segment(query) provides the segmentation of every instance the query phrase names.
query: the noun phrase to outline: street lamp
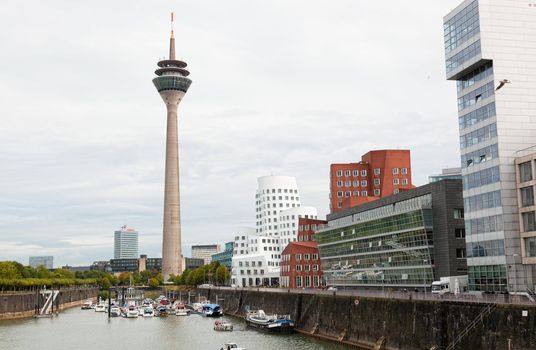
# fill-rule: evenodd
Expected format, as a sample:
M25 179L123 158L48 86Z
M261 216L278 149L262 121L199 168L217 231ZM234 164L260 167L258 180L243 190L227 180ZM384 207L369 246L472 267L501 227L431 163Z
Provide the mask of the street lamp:
M423 281L425 297L426 297L426 267L427 259L423 259L423 265L424 263L423 270Z

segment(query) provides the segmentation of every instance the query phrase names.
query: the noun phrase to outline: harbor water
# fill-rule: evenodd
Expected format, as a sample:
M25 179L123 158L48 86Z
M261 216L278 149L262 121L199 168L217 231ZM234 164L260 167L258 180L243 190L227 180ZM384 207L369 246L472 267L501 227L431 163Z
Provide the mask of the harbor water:
M199 315L137 318L131 319L119 317L108 319L107 314L73 307L52 318L36 319L32 318L8 321L0 321L0 350L17 350L38 349L42 350L101 349L127 350L138 349L175 349L218 350L227 342L235 342L241 347L251 350L291 349L296 350L335 349L340 350L349 348L298 334L270 334L247 328L243 320L230 317L219 318L233 323L234 332L217 332L213 330L215 319L203 317Z

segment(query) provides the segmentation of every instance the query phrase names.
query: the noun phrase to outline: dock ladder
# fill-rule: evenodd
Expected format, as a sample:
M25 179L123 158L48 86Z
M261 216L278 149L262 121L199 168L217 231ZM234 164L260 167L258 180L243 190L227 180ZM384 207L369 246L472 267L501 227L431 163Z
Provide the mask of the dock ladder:
M456 346L462 341L464 337L470 333L474 328L476 328L479 323L483 322L485 317L486 317L497 307L498 303L488 303L484 308L467 327L464 328L451 343L447 346L446 350L454 350Z

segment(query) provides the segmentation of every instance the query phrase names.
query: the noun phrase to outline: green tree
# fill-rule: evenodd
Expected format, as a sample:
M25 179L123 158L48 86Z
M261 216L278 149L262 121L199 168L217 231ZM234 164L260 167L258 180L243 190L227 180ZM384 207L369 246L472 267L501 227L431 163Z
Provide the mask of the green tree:
M128 285L130 283L130 279L131 273L129 272L123 272L118 276L119 282L123 285Z
M215 277L216 275L216 283L219 285L225 285L227 282L230 276L229 272L226 266L222 265L221 265L217 268L216 272Z
M54 272L53 277L58 278L68 278L72 279L75 278L75 274L68 270L63 268L61 269L56 269Z
M15 279L23 277L19 274L17 267L14 262L10 261L0 261L0 278L11 279Z
M156 288L160 285L160 281L155 277L151 277L153 278L150 278L149 282L149 286L154 289L155 288Z

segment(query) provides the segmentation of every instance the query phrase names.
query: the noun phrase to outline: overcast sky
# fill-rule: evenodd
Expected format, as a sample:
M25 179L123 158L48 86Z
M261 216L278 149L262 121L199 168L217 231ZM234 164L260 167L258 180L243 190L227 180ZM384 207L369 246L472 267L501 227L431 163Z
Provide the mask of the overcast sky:
M182 242L185 255L189 255L192 244L230 241L236 226L255 225L254 195L257 177L273 173L297 176L303 205L316 206L323 217L328 211L329 163L356 161L370 149L398 148L411 150L414 185L425 184L429 175L459 164L459 155L455 84L445 80L442 17L462 0L371 0L169 1L96 1L4 1L0 6L0 260L13 259L27 264L29 255L54 255L56 266L85 264L113 257L113 231L125 223L140 231L140 253L161 257L165 132L165 106L151 82L158 59L168 53L169 11L176 11L177 56L188 62L193 83L179 108L182 223Z

